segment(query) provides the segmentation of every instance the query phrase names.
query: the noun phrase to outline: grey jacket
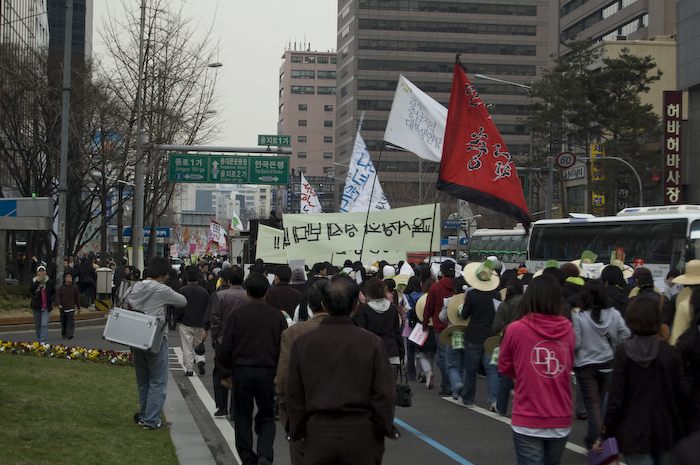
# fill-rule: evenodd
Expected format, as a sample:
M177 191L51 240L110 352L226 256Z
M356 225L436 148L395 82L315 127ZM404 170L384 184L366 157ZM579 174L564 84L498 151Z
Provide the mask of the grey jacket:
M248 304L250 301L246 292L241 285L235 285L221 291L216 292L211 296L212 302L210 318L210 331L212 340L221 343L225 332L226 321L231 313L236 309Z
M631 333L627 327L619 311L613 308L608 308L601 311L600 323L594 322L591 316L591 311L582 311L572 314L572 322L576 337L574 367L582 367L587 365L600 364L613 361L615 348L630 337Z
M125 300L134 309L155 317L165 318L166 306L171 305L175 307L184 307L187 303L186 297L167 286L154 280L148 279L134 284ZM168 337L168 330L167 325L163 336Z

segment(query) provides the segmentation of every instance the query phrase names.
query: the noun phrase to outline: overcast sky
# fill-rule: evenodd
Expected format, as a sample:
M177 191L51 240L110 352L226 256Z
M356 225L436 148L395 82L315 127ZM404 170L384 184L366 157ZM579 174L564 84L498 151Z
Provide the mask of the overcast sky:
M172 10L177 10L180 4L184 4L183 12L204 30L213 23L213 39L220 42L220 55L218 60L224 65L216 71L219 75L218 90L220 97L218 113L223 129L217 140L208 141L206 145L220 145L252 147L257 146L256 135L261 134L276 134L278 110L278 75L284 51L289 42L297 42L297 50L301 50L304 42L311 45L311 50L330 51L336 48L337 1L331 0L256 0L250 1L234 0L171 0ZM105 48L101 41L100 32L103 22L108 20L108 5L110 14L124 15L121 3L115 0L94 0L93 37L95 54L103 53ZM132 5L137 17L141 0L126 0Z

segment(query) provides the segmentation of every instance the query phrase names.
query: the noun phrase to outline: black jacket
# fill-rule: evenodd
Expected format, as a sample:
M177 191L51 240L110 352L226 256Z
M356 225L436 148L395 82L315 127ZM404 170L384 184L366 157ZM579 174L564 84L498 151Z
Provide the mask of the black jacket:
M694 324L677 339L676 345L680 350L682 354L685 367L686 376L692 380L688 402L683 410L685 423L687 429L686 433L689 434L696 432L700 432L700 330Z
M34 279L30 285L29 290L32 295L31 303L30 306L32 310L38 311L42 310L42 303L41 292L37 290L40 284L36 281ZM45 287L47 291L47 295L48 307L50 311L52 308L52 304L55 299L56 293L53 280L49 279Z
M359 307L357 312L353 318L359 327L363 328L375 334L381 338L384 344L389 357L404 357L404 348L398 313L398 309L395 304L390 304L389 308L383 313L379 313L372 308L369 304L364 304Z
M187 298L187 306L180 308L176 308L175 313L175 317L178 322L187 326L200 328L204 326L204 319L210 297L208 292L196 283L190 283L180 288L179 292Z

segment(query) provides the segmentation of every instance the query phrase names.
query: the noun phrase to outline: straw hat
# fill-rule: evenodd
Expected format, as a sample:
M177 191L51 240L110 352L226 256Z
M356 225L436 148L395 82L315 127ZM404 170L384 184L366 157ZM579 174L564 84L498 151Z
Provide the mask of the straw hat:
M464 319L458 316L459 310L464 303L465 299L465 294L456 294L450 301L448 305L447 312L449 322L453 325L468 325L470 318Z
M681 275L673 279L673 284L692 285L700 285L700 260L690 260L686 265L684 274Z
M418 319L419 322L422 322L423 318L424 310L426 304L427 298L427 293L424 294L424 295L420 297L416 303L415 308L416 315ZM429 326L432 326L432 316L429 320Z
M495 348L495 347L499 346L502 340L502 336L493 336L488 338L487 338L484 343L484 349L487 354L491 357Z
M467 327L466 325L459 324L455 325L451 325L441 332L439 338L440 342L446 345L452 345L452 333L457 332L457 331L462 332L466 331Z
M469 286L482 291L491 291L497 288L500 283L500 279L498 273L494 271L494 262L490 260L486 260L482 263L476 262L467 264L464 268L462 275Z

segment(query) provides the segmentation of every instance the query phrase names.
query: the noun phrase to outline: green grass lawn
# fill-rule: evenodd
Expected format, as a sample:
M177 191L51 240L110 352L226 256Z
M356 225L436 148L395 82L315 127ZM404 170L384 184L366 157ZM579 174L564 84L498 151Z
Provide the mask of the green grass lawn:
M0 464L102 464L178 464L175 449L168 431L147 431L135 424L132 417L139 408L134 368L130 367L25 355L0 354L0 414L2 429L0 436Z

